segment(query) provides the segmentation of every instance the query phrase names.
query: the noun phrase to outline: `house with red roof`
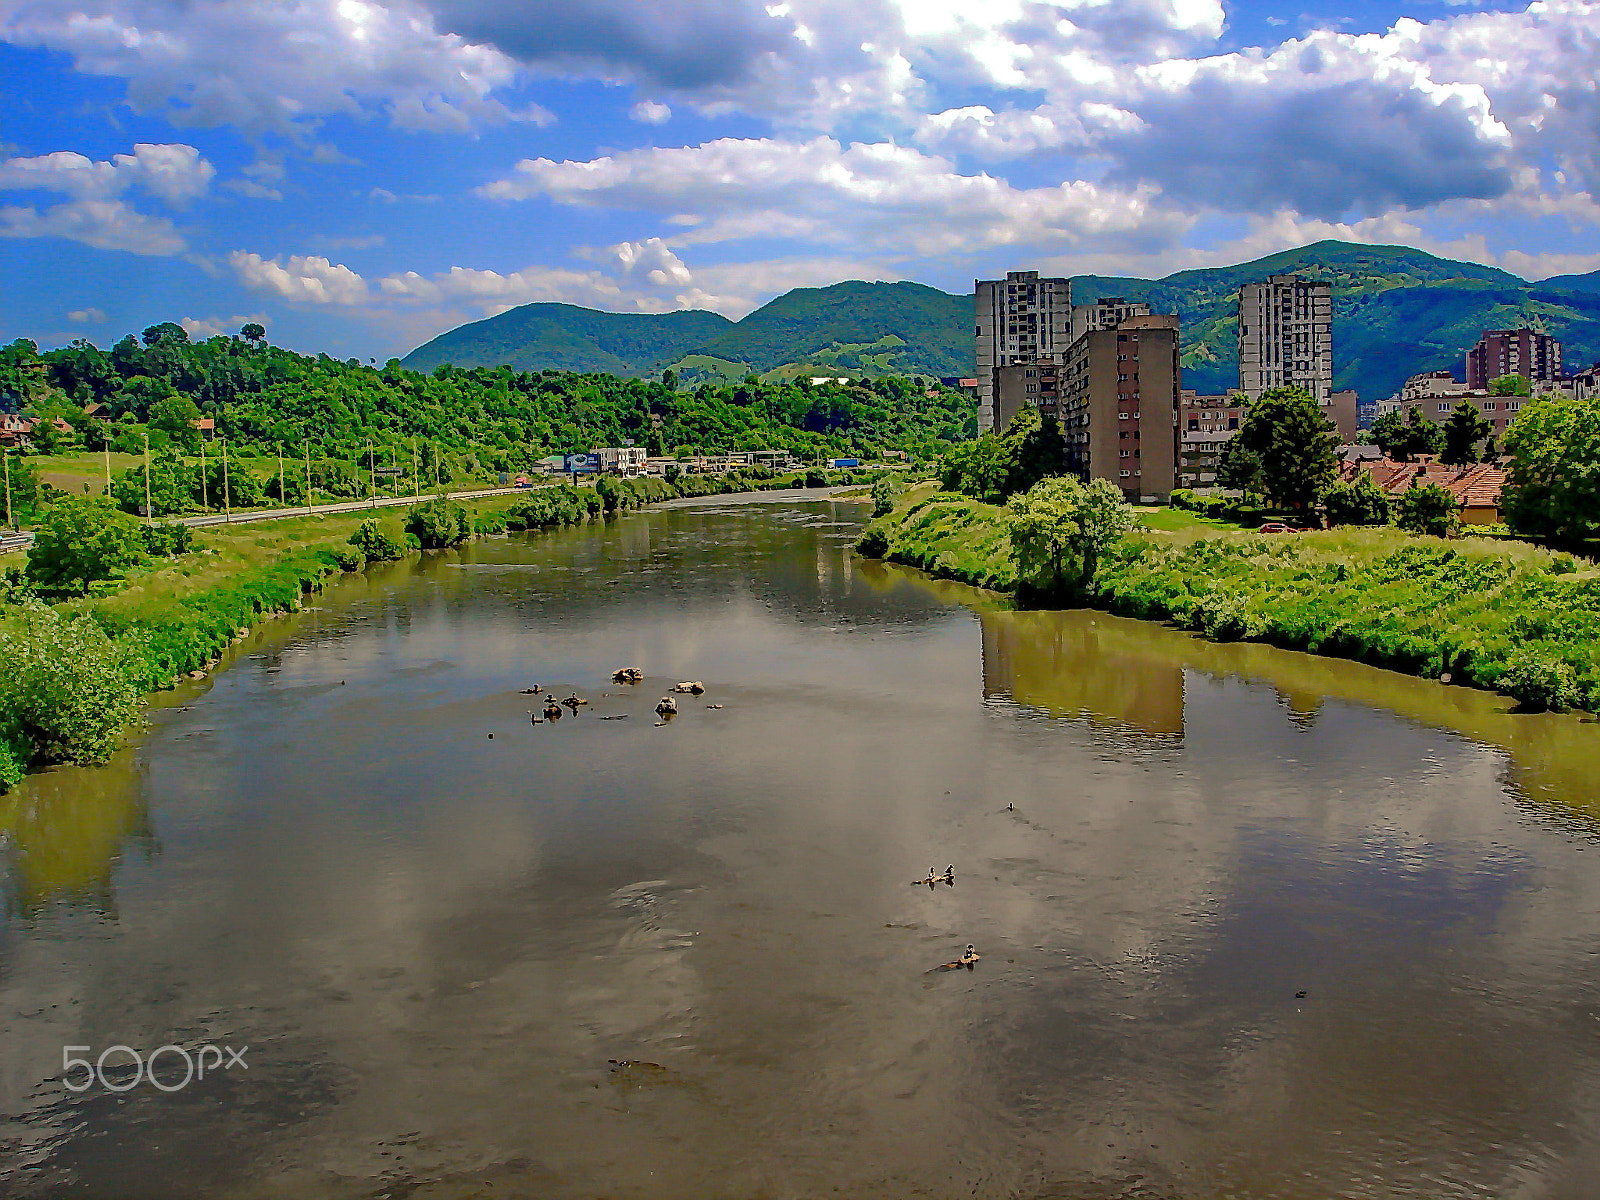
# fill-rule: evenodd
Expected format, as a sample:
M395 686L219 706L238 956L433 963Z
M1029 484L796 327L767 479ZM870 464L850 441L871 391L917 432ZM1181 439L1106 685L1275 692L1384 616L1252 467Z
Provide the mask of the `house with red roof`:
M1481 525L1498 523L1500 519L1500 498L1507 474L1496 465L1484 463L1455 466L1438 463L1430 456L1424 456L1417 462L1399 462L1386 458L1341 461L1339 469L1340 477L1346 483L1356 482L1362 474L1369 474L1378 488L1394 499L1414 486L1436 484L1443 487L1457 498L1463 524Z

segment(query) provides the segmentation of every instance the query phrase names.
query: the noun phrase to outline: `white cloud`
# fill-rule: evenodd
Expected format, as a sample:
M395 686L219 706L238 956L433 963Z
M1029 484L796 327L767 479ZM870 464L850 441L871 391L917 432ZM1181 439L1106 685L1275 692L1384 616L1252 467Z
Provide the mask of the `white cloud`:
M643 100L633 106L629 114L632 120L651 125L662 125L671 118L672 110L668 105L652 100Z
M0 160L0 190L48 190L83 198L108 198L122 194L136 186L178 208L206 193L216 170L194 147L184 144L157 144L141 143L134 146L131 154L118 154L107 160L92 160L76 152L60 151L43 155Z
M226 180L222 186L238 194L249 198L279 201L283 199L283 193L279 190L248 179Z
M178 323L189 335L192 341L199 341L218 336L226 336L229 331L222 327L220 318L212 318L202 319L185 316L180 318Z
M1037 188L1018 188L986 174L963 175L947 160L895 143L842 143L823 137L800 143L768 139L723 139L696 147L638 150L588 161L523 160L513 175L484 186L482 195L507 201L543 196L562 204L685 213L711 211L718 215L668 239L674 245L782 233L824 245L872 245L902 255L965 253L1000 245L1068 245L1092 236L1106 245L1170 237L1187 225L1186 217L1157 207L1152 189L1107 187L1081 180Z
M68 320L75 323L96 324L104 322L107 318L107 313L103 310L96 307L69 311L66 315Z
M271 130L304 136L321 114L381 111L398 127L453 130L513 120L549 120L541 109L512 110L493 94L515 82L519 69L507 54L435 31L426 13L406 3L391 7L359 0L282 0L272 3L198 0L35 0L0 7L0 40L64 52L83 73L126 79L129 102L140 112L160 112L178 123L205 127L230 125L254 134Z
M368 298L367 284L361 276L347 267L318 256L291 256L283 263L244 251L236 251L229 255L228 262L246 286L296 302L347 306L363 304Z
M183 252L188 244L169 220L138 213L120 200L81 199L71 201L41 210L26 206L0 206L0 237L27 238L59 237L101 249L124 251L147 256L172 256Z

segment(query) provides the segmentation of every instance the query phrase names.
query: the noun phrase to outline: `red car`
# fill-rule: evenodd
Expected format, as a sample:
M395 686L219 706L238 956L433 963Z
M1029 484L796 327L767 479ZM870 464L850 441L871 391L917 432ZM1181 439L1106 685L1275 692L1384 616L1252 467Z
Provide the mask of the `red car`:
M1267 522L1259 527L1258 533L1294 533L1299 532L1296 528L1281 522Z

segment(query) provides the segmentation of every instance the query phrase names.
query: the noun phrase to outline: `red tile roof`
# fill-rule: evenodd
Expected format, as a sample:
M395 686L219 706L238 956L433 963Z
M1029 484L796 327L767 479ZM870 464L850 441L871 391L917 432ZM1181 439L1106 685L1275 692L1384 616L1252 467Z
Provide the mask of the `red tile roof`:
M1414 486L1437 484L1451 492L1462 506L1487 506L1498 507L1506 476L1504 471L1492 464L1474 464L1463 466L1450 466L1431 461L1401 463L1386 458L1373 461L1347 461L1340 465L1340 477L1346 482L1355 482L1363 472L1370 474L1377 488L1394 497Z

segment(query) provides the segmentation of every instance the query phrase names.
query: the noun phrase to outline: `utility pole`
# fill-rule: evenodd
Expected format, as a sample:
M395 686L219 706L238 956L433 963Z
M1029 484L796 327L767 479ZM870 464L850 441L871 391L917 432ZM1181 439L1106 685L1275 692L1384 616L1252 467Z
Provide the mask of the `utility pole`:
M109 447L109 433L107 439L103 447L106 494L109 499L111 493L111 472L109 456L110 452Z
M205 438L202 430L200 437L200 452L201 468L200 477L202 493L202 511L207 510L209 506L208 495L207 467L205 453Z
M11 494L9 483L9 462L10 454L9 450L4 450L4 472L6 519L8 528L16 529L12 516Z
M231 524L231 503L226 440L224 439L222 444L223 492L223 501L225 513L225 521Z
M432 443L432 452L434 460L435 472L435 491L439 490L441 486L441 455L439 447L436 443Z
M144 465L145 485L145 518L147 523L153 522L153 512L151 500L151 470L149 436L147 428L144 435L145 449L145 461Z
M371 508L376 508L375 464L373 447L370 437L367 441L367 447L369 451L369 490L371 498Z
M287 504L282 447L281 441L277 445L279 470L278 475L279 488L280 494L279 498L281 503Z
M412 458L412 463L413 469L411 479L411 485L414 493L420 490L420 482L418 478L418 463L417 440L413 435Z
M307 515L313 515L313 509L309 445L309 440L304 441L305 461L305 480Z

